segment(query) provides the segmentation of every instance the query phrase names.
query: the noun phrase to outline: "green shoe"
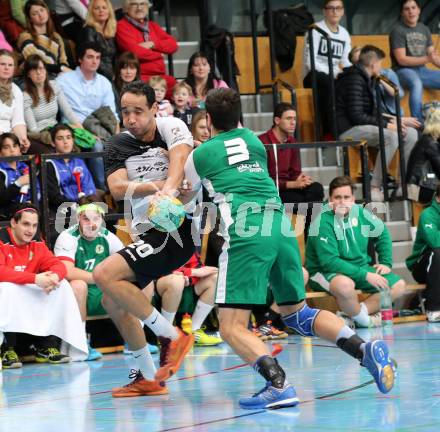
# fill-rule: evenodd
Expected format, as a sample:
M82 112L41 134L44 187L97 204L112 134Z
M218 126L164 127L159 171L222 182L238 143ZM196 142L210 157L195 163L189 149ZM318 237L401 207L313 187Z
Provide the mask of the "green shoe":
M22 363L20 361L18 356L13 348L8 348L5 352L2 357L2 365L3 369L13 369L20 368L22 367Z
M218 345L224 341L219 337L211 335L208 335L203 329L199 329L193 332L194 340L194 345L197 346L211 346Z
M37 349L35 360L38 363L47 363L56 364L67 363L71 361L70 357L61 353L57 348L47 348L45 349Z

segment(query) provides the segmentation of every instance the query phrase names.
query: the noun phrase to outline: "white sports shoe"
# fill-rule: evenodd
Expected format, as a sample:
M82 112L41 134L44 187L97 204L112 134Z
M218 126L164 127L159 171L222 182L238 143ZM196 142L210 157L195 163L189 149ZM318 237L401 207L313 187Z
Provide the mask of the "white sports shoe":
M440 322L440 311L428 311L426 312L427 320L430 322Z

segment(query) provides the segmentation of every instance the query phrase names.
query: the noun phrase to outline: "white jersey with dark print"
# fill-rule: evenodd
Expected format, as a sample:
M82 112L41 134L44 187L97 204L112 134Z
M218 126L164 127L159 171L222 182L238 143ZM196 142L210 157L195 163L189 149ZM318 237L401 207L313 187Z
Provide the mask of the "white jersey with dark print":
M163 180L167 178L169 164L168 151L178 145L183 144L193 147L193 138L185 123L179 119L171 117L156 118L157 129L154 139L147 143L134 137L130 132L126 131L113 137L105 148L105 167L107 176L120 169L126 169L128 180L135 182L146 182ZM146 215L151 197L132 198L132 192L128 189L125 200L130 200L132 216L132 226L147 222Z

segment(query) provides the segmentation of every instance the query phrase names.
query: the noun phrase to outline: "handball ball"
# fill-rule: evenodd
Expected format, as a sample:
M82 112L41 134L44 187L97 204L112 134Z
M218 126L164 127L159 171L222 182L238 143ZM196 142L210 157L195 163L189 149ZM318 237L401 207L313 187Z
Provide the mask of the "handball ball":
M176 198L168 196L164 196L152 202L149 206L147 213L147 217L156 229L163 232L172 232L178 229L182 224L185 218L185 211L184 206L181 201Z

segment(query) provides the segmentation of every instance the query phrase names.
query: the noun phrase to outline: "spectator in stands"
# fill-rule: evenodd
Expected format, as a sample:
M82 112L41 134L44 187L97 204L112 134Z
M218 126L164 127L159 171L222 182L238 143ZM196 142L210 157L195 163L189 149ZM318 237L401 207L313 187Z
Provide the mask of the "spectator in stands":
M218 269L216 267L204 266L199 256L196 252L186 264L175 271L171 274L160 278L154 284L154 290L161 299L161 313L172 325L180 303L184 301L184 297L189 298L188 303L192 303L192 299L195 294L198 298L192 319L192 333L195 339L195 345L204 346L218 345L222 342L221 338L207 334L202 328L203 323L213 308ZM152 292L147 292L148 297L152 296Z
M36 361L40 363L65 363L70 361L71 357L59 351L59 338L70 345L68 354L77 359L85 357L87 350L86 338L78 308L72 288L65 279L66 269L62 262L54 256L37 234L39 219L37 208L29 204L21 204L12 215L9 227L0 231L0 333L5 333L6 339L2 360L3 368L22 367L15 350L16 344L16 333L23 333L35 335Z
M351 65L348 56L351 49L351 39L347 30L339 24L344 15L344 2L341 0L324 0L323 5L323 9L324 19L316 23L315 25L325 31L331 39L331 45L333 64L333 75L335 80L343 68ZM328 53L327 40L315 30L313 31L314 53L314 60L316 72L316 78L319 101L319 109L324 134L332 131L330 125L331 120L330 113L330 85L328 59L327 54ZM308 40L308 34L305 38L303 57L303 83L305 88L312 88L312 75L310 57L310 50Z
M191 127L192 118L195 112L195 109L191 107L189 102L192 95L192 89L185 81L181 81L176 84L173 89L173 93L174 109L173 116L178 118L182 120L190 129Z
M22 152L26 153L30 145L27 135L26 127L24 119L23 95L19 87L12 82L12 78L14 74L15 66L15 59L12 53L6 50L0 50L0 133L8 132L12 132L18 137Z
M78 223L61 233L57 239L54 248L54 254L65 264L67 271L67 279L77 292L82 294L77 298L82 319L84 323L88 316L107 315L101 303L103 294L94 282L92 272L96 265L112 254L117 252L124 247L120 239L105 228L104 221L105 209L97 202L97 196L81 197L77 211ZM89 345L89 353L88 360L95 360L103 356Z
M171 90L176 82L175 78L166 74L166 70L164 61L163 54L172 54L177 51L178 47L176 40L162 29L158 24L149 20L148 15L150 4L149 0L124 0L123 6L124 12L124 16L117 24L116 40L120 51L129 51L134 53L138 57L141 67L141 77L143 81L148 81L151 76L159 75L166 79L167 83L167 88Z
M87 0L54 0L54 7L58 23L66 37L71 40L76 42L78 31L83 26L87 16Z
M190 100L191 106L200 108L204 108L204 104L208 91L214 88L228 88L226 82L218 78L215 74L214 65L210 63L210 61L205 53L201 52L196 52L190 57L188 65L187 74L185 82L190 85L193 94Z
M25 90L23 95L24 101L24 114L29 137L31 140L31 146L28 153L34 154L49 153L53 152L54 145L51 139L49 129L57 124L57 118L60 110L72 126L76 128L82 128L82 125L70 106L62 90L55 81L49 81L46 65L38 54L33 54L27 58L24 64Z
M440 183L433 198L431 205L422 212L419 219L416 237L413 247L412 254L406 259L406 264L412 275L417 282L422 284L426 284L426 288L423 292L423 296L425 300L426 315L429 322L440 322L440 287L439 283L440 277Z
M116 105L119 117L122 118L120 107L120 96L122 88L124 85L131 82L140 80L140 65L139 60L136 55L131 52L126 51L119 56L116 62L114 78L113 85L114 83L114 89Z
M395 99L395 92L392 86L388 85L388 83L382 81L380 82L381 88L381 93L382 97L381 102L381 108L383 113L387 113L396 116ZM400 84L399 78L393 69L386 68L382 68L380 74L382 76L386 78L394 84L398 89L400 98L403 98L404 92ZM362 47L354 46L349 54L349 61L353 64L358 63ZM402 108L400 108L401 117L404 113Z
M61 72L66 72L71 70L68 66L64 43L61 37L55 30L54 24L51 18L49 8L43 0L27 0L25 7L25 13L27 24L27 30L21 33L18 39L17 45L22 54L25 59L34 54L38 54L47 65L48 70L51 75L55 76Z
M355 204L354 184L349 177L337 177L329 184L329 200L323 208L322 213L311 223L306 248L306 267L310 275L309 285L313 290L329 292L335 297L340 310L353 320L358 327L368 327L380 325L380 314L374 315L380 308L380 290L390 288L393 301L405 293L406 284L398 275L391 272L392 262L392 245L390 233L382 221L367 209ZM378 264L373 264L373 260L369 255L369 242L373 243L378 256ZM359 304L356 289L371 295L363 302Z
M87 42L80 46L77 53L78 59L80 65L73 71L58 76L57 81L66 96L69 103L77 117L86 129L88 129L87 120L100 109L107 107L106 111L109 115L113 114L116 125L115 133L119 133L119 119L116 109L114 94L111 83L102 75L97 72L100 64L101 54L101 50L100 46L92 42ZM89 165L97 185L100 189L105 189L104 170L102 160L98 159L91 159ZM102 140L98 139L93 149L95 151L103 151ZM89 128L90 132L100 136L96 131Z
M31 201L29 167L27 163L20 161L0 161L0 220L6 220L12 210L12 208L16 206L17 202L27 202ZM0 135L0 157L4 157L21 156L20 145L17 137L12 133L7 132Z
M96 188L92 176L83 159L79 158L66 158L49 160L47 166L47 184L50 208L53 212L57 212L58 208L65 202L70 202L77 203L80 197L86 195L96 195ZM74 132L70 126L63 124L59 124L51 129L51 134L55 147L56 154L71 154L74 150ZM79 174L81 190L79 190L75 176L78 171Z
M165 79L160 76L154 76L149 79L148 84L152 87L155 92L157 105L158 105L158 109L156 115L158 117L164 117L173 116L174 109L169 100L165 99L167 92L167 83Z
M411 153L408 163L407 176L408 196L410 199L424 203L429 203L432 199L440 179L440 109L431 109L428 112L424 125L423 135L417 142Z
M339 76L336 83L336 95L337 128L340 139L367 140L369 146L378 148L379 144L379 131L377 113L372 83L375 76L380 75L382 61L385 56L383 51L373 45L366 45L362 49L358 63L344 70ZM389 116L383 116L383 122L384 126L385 152L387 166L390 164L398 147L398 138L395 117ZM404 142L404 160L408 161L409 155L417 139L417 131L412 127L414 123L412 118L402 117L402 131ZM378 153L371 181L371 196L373 201L383 201L383 194L380 189L383 176L380 156Z
M210 132L207 125L206 116L206 110L198 110L194 115L192 121L191 128L191 132L193 136L195 146L198 146L210 138Z
M0 0L0 28L4 33L6 38L11 45L15 46L18 38L20 34L23 30L24 25L21 26L12 16L11 5L9 0Z
M323 187L320 183L316 182L309 176L303 173L301 169L301 162L299 149L289 148L277 150L276 155L272 147L266 147L269 173L272 178L279 189L279 193L282 200L285 203L318 202L322 201L324 196ZM264 144L276 144L295 143L294 133L296 126L296 110L292 104L281 102L275 106L273 117L273 125L271 129L258 137Z
M404 88L409 89L409 103L412 116L423 122L422 110L423 96L423 88L440 89L440 71L429 69L425 66L429 63L433 63L436 67L440 67L440 53L436 51L433 45L431 33L428 27L419 21L421 11L419 2L415 0L401 0L401 19L394 27L390 34L390 42L392 65L396 72Z
M110 0L91 0L89 4L87 16L84 29L83 27L78 36L77 47L87 42L92 42L100 46L101 50L101 60L98 72L111 81L113 80L116 55L116 45L115 41L116 27L116 21L113 7Z
M13 50L13 49L6 39L4 34L0 29L0 50L6 50L12 52Z

